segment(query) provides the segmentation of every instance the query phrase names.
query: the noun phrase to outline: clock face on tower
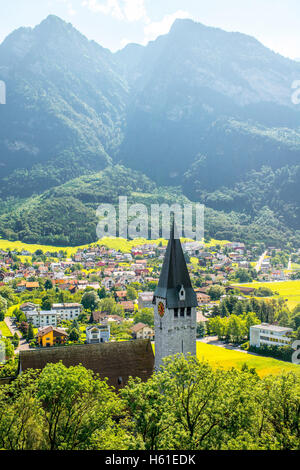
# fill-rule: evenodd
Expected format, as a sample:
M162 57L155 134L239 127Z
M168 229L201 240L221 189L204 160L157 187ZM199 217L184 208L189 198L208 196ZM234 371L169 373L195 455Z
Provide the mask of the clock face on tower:
M165 308L163 303L161 302L159 302L158 307L158 312L161 318L164 316L165 312Z

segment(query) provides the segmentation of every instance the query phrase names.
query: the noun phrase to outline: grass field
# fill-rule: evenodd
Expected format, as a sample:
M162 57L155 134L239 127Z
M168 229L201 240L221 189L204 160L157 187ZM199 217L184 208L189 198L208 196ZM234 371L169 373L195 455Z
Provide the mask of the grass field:
M231 350L216 346L206 344L198 341L197 344L197 356L200 361L204 359L214 367L219 368L223 368L227 370L233 367L240 369L245 362L251 368L255 368L260 377L263 377L267 375L278 375L283 372L293 371L300 375L300 365L285 362L270 358L256 356L237 351Z
M2 334L2 336L7 337L12 337L12 335L9 329L4 321L1 321L0 324L0 330Z
M290 309L295 308L300 302L300 280L296 281L292 281L272 282L268 282L264 283L260 282L255 282L248 284L242 284L242 286L247 287L255 287L253 288L265 287L269 288L274 292L278 292L276 293L280 294L274 297L282 297L288 301L288 305Z

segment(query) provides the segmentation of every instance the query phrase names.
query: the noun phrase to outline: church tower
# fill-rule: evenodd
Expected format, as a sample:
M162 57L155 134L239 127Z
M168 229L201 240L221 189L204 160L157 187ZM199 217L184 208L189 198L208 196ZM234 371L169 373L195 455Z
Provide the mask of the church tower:
M155 340L155 368L158 369L162 364L162 359L167 356L179 353L196 355L196 316L197 298L192 286L181 244L179 239L175 239L174 233L175 227L173 222L170 237L165 256L160 276L158 285L155 291L153 300L154 308Z

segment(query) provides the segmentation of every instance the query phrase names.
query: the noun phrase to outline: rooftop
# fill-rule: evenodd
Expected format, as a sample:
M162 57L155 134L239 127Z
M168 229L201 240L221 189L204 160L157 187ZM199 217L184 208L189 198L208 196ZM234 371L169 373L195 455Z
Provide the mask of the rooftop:
M123 387L127 382L130 376L135 377L139 377L145 381L151 377L154 367L154 356L150 340L137 340L133 341L102 343L81 345L65 346L50 348L20 351L19 360L19 373L29 369L42 369L49 363L57 363L60 361L67 367L69 367L81 364L88 369L99 375L101 379L108 378L108 384L117 388Z
M252 328L262 330L267 330L275 332L279 332L284 333L291 332L293 331L291 328L283 327L276 325L264 324L260 324L262 325L257 325L250 327Z

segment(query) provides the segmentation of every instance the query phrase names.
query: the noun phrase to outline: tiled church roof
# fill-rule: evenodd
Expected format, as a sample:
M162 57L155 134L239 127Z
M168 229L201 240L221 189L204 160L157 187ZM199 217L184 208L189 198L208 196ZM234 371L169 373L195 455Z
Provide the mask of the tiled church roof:
M19 373L30 369L43 369L47 363L56 363L60 361L67 367L73 366L81 364L99 375L101 379L108 378L108 384L118 389L124 386L127 382L129 377L139 377L145 381L152 375L154 366L154 356L150 340L134 340L136 341L115 342L57 347L24 351L20 351L19 368Z

